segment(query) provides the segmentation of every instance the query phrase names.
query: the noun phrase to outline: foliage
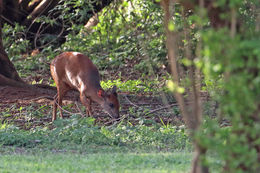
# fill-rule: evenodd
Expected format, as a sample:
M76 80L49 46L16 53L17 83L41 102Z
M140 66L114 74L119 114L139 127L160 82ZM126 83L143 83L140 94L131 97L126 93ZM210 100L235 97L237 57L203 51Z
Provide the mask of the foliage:
M203 70L205 77L205 83L209 90L213 98L217 100L220 104L219 112L221 117L229 121L232 126L228 128L219 128L216 121L208 120L204 123L210 123L204 126L204 132L198 136L199 140L206 148L212 149L218 153L223 160L225 165L230 172L255 172L259 171L259 150L257 149L260 145L259 140L259 106L260 90L259 79L260 63L259 59L260 51L259 44L260 46L259 31L255 31L254 16L244 11L248 4L243 1L230 1L230 6L240 7L239 16L243 25L233 38L230 33L231 31L226 28L218 29L207 29L202 32L203 44ZM201 136L209 136L206 139Z
M256 75L260 69L259 68L259 54L260 50L259 48L260 40L253 38L242 39L238 38L232 39L230 38L225 40L224 44L218 49L210 43L212 41L207 42L211 53L211 57L221 53L223 58L216 58L210 63L215 64L214 61L219 62L221 74L229 73L225 81L221 80L217 80L220 84L225 92L224 96L219 94L217 98L221 104L221 112L222 116L228 118L232 124L229 136L225 135L226 144L218 150L226 160L232 160L229 165L231 170L242 170L241 165L243 165L249 168L250 167L251 172L255 172L259 167L257 160L257 151L255 147L260 144L258 141L257 133L259 130L259 124L253 121L258 115L257 111L259 103L259 96L260 92L258 75ZM214 76L218 78L220 77L216 75L219 71L214 70L214 65L211 65L213 72L213 76L209 77L213 80ZM215 33L209 36L210 39L221 38L219 33ZM254 141L254 145L248 142L248 138ZM239 157L240 159L236 161L232 158ZM226 47L230 47L227 52ZM215 54L214 51L218 51ZM223 134L219 133L217 134L221 135Z
M26 52L28 49L29 45L29 41L24 35L24 33L25 27L21 26L20 25L16 23L14 27L9 26L11 25L5 24L4 25L2 30L3 36L3 45L6 50L5 50L9 56L11 61L17 60L17 58L19 58L21 54Z
M43 127L33 128L29 131L25 131L13 126L7 124L1 125L0 132L0 145L27 147L29 148L33 147L59 149L76 149L74 148L82 149L91 144L99 146L125 146L129 148L138 148L170 150L183 149L187 148L189 145L189 140L184 129L180 129L177 127L167 126L163 127L157 126L147 126L142 124L134 126L129 123L121 123L116 126L108 127L103 126L101 127L93 125L95 119L91 118L79 118L74 116L69 119L55 121L55 125L53 129L48 129L48 127Z
M34 55L28 53L32 51L31 49L32 45L32 44L29 39L25 37L25 33L26 31L25 27L18 25L20 24L15 24L15 26L11 26L5 23L2 29L3 37L3 44L4 48L10 59L14 64L16 69L21 77L24 78L29 77L27 76L32 76L32 71L39 73L39 72L43 73L48 70L49 70L49 64L46 62L50 62L51 59L57 55L57 52L53 51L53 46L51 46L44 48L40 53L37 49L33 51L38 52Z
M205 1L206 8L201 7L203 3L196 4L193 13L182 18L184 25L181 25L173 14L174 21L168 16L169 19L168 28L172 34L168 34L169 38L175 41L181 39L180 43L171 42L178 50L172 49L168 41L169 57L171 53L176 56L183 56L178 63L183 65L185 69L197 68L197 70L187 72L195 75L189 74L187 78L181 78L181 88L177 83L169 82L168 87L173 91L177 91L177 93L186 94L196 101L188 91L184 92L183 86L188 90L192 88L191 81L198 79L198 69L203 72L203 81L195 81L197 85L204 85L203 88L209 92L212 100L217 102L219 107L218 111L219 115L218 120L205 118L202 126L199 130L192 128L191 135L195 134L194 138L194 142L201 152L200 160L205 167L208 164L203 151L215 152L223 160L222 165L225 172L259 172L259 150L260 146L259 139L259 104L260 106L259 64L260 46L259 19L258 11L260 3L256 1L224 1L220 0L215 2L212 9L209 2ZM195 105L189 117L186 116L187 126L192 119L194 127L199 126L199 122L195 122L199 117L196 112L200 107ZM172 6L168 6L167 0L163 5L167 12L171 11ZM183 107L185 106L182 102L180 94L179 104ZM219 122L226 126L229 125L232 127L220 127ZM182 44L184 45L184 51L178 46ZM219 13L221 20L216 22ZM175 5L174 12L179 12ZM214 19L212 13L215 9ZM210 8L213 11L205 11ZM181 112L186 115L185 111Z
M120 78L115 80L110 80L102 81L100 82L103 89L109 89L116 85L120 92L124 92L143 93L157 93L161 91L169 91L167 90L169 89L164 86L161 85L165 83L156 79L150 81L148 80L143 81L141 80L128 80L123 82ZM50 84L51 86L55 86L57 85L53 82L55 81L51 79ZM163 87L160 87L161 86Z
M91 16L89 12L93 10L91 4L87 1L60 1L58 5L49 13L55 13L60 10L63 9L63 15L54 18L55 15L45 16L37 18L37 22L41 22L42 24L55 25L61 24L66 25L72 25L66 38L66 42L60 47L58 43L59 39L55 38L51 35L40 35L38 39L42 45L38 47L31 44L27 38L23 38L27 30L17 24L13 27L5 25L3 31L4 36L3 39L5 48L21 77L26 78L31 78L31 72L33 71L39 74L45 74L49 69L49 63L55 56L64 51L78 51L88 55L98 67L102 76L105 74L108 79L113 79L116 77L106 75L108 69L110 73L119 72L119 76L124 83L121 88L125 91L127 88L133 91L143 90L150 91L162 86L158 86L162 80L157 77L161 78L161 74L165 73L166 65L166 52L164 42L165 37L163 33L162 23L162 12L160 6L150 1L143 2L142 0L129 1L116 1L98 13L99 19L98 25L94 27L92 32L86 33L82 22ZM147 74L155 78L155 82L144 82L146 87L140 86L134 86L136 78L148 79ZM36 51L40 50L36 55L30 54L33 47ZM133 74L128 77L130 81L125 81L125 76L129 74ZM51 81L44 79L43 83ZM8 45L14 42L13 46ZM37 84L37 81L32 82ZM119 84L122 82L115 82ZM136 82L137 85L140 83ZM72 22L77 21L77 23Z
M161 81L157 80L159 79L149 80L145 80L143 81L139 79L140 80L128 80L124 82L121 81L121 79L110 81L112 80L102 81L101 82L101 86L105 89L110 88L114 85L116 85L122 93L123 92L131 92L138 93L145 92L145 93L149 92L153 92L158 93L158 91L167 91L167 89L166 87L161 85L162 86L160 89L160 84L164 84L164 83L161 78Z
M159 6L150 1L144 1L136 0L134 1L125 1L122 3L117 1L106 8L99 14L99 23L93 28L93 32L87 34L83 27L81 33L76 35L73 33L68 35L67 42L63 45L63 49L68 50L74 50L82 52L86 52L101 69L106 68L124 68L128 65L135 64L134 67L127 67L129 68L133 68L132 71L147 73L155 67L155 70L159 70L165 62L166 53L163 44L164 39L162 27L162 13Z

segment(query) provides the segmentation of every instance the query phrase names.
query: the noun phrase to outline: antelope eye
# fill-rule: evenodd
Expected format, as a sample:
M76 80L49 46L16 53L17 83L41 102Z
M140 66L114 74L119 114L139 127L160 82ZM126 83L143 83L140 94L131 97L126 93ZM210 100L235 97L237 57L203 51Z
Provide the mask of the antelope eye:
M115 106L113 105L115 104L111 103L108 105L112 108Z

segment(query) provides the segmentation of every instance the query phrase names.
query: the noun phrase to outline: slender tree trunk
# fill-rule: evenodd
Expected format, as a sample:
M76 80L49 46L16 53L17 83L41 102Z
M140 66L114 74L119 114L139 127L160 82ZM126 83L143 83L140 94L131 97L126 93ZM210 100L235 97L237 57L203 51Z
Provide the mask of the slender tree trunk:
M194 139L194 135L199 128L202 120L202 106L201 106L199 93L200 89L198 83L200 82L196 76L194 64L188 67L189 71L189 75L188 77L192 83L189 89L186 89L190 96L190 100L192 101L192 106L188 107L185 103L184 96L177 91L173 93L177 101L180 108L180 111L187 127L190 131L190 135L193 140L193 143L195 147L195 153L193 161L191 173L208 173L209 171L208 167L203 165L203 159L201 158L205 158L205 155L207 150L202 148L199 144L198 140ZM173 16L174 10L174 6L175 0L172 1L168 0L162 0L161 4L165 12L164 20L167 40L166 41L166 46L168 50L168 55L171 67L171 71L174 84L175 84L176 88L180 87L180 77L179 73L177 69L177 62L176 58L178 54L177 53L177 31L170 31L168 25ZM191 51L191 47L189 44L185 48L185 54L193 63L194 56ZM191 34L186 30L185 35ZM192 41L187 37L188 42Z
M206 153L207 150L202 148L200 145L199 147L196 143L195 148L192 164L192 168L191 173L209 173L209 169L208 166L203 166L205 165L201 164L204 160L205 159L204 157Z

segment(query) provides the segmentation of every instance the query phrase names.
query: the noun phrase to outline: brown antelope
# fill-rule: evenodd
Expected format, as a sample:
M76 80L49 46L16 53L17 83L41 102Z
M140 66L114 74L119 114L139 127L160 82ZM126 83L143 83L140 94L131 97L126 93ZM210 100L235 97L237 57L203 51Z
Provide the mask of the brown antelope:
M57 104L59 105L60 117L63 118L62 110L61 108L62 104L62 100L64 96L69 90L74 89L78 90L80 93L80 99L82 103L86 108L86 114L92 116L91 106L91 102L94 101L98 103L112 118L119 118L119 102L117 97L116 86L113 87L112 91L107 92L102 89L100 85L100 78L99 73L97 68L87 56L83 54L76 52L64 52L53 59L50 66L52 76L56 84L57 88L57 95L54 97L52 121L56 120Z

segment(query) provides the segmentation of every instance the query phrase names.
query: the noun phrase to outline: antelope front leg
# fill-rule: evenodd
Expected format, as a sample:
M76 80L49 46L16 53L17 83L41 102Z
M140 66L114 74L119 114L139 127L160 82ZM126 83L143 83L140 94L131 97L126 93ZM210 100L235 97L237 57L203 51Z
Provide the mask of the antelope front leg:
M56 121L57 109L57 102L58 96L57 93L54 97L53 106L53 110L52 119L52 123L55 119Z
M91 107L92 101L91 99L87 99L88 105L87 103L86 109L86 113L88 116L92 116L92 111Z
M82 103L86 108L86 112L87 116L92 116L91 105L92 102L91 99L87 98L84 94L80 93L80 99Z

